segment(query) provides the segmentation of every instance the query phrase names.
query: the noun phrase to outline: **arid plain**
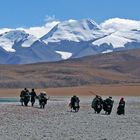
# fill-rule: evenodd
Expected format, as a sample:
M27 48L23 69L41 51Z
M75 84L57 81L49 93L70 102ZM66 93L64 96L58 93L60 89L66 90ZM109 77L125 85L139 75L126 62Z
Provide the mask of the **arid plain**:
M89 91L96 93L94 94L106 95L139 96L140 94L140 49L131 50L111 53L93 56L84 57L82 58L63 61L59 62L49 63L42 63L23 65L0 65L0 96L19 96L21 89L26 87L30 89L33 88L37 89L37 93L44 90L50 95L74 95L72 94L89 96L92 95Z

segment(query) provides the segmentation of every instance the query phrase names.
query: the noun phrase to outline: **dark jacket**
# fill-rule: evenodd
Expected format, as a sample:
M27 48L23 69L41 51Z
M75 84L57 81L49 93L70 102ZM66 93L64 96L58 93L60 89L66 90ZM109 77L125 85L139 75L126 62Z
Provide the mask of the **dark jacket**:
M21 99L23 96L24 98L26 94L27 94L25 90L22 90L20 95Z
M33 90L30 94L31 98L33 98L37 97L35 90L34 92Z

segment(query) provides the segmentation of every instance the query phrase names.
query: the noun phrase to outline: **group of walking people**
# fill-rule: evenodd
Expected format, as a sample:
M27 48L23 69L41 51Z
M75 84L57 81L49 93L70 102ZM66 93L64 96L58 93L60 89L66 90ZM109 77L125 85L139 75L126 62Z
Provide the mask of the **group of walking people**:
M103 108L103 111L104 109L106 115L110 115L111 114L114 102L112 99L112 97L108 97L107 99L103 100L101 96L96 95L96 96L93 100L91 106L94 110L95 112L95 113L99 114ZM80 104L79 106L80 101L78 97L74 95L71 99L69 106L70 106L72 112L73 109L75 112L78 112L80 108ZM125 112L125 103L124 98L121 98L119 102L119 104L117 108L117 112L115 112L119 115L123 114L124 116Z
M31 106L33 107L36 100L37 98L39 101L40 108L44 108L47 103L47 99L48 101L49 97L48 98L45 92L41 92L37 97L37 95L34 89L31 90L31 92L26 88L25 88L21 91L20 96L20 101L22 106L28 106L28 103L31 102Z
M95 110L95 113L100 113L102 109L106 112L104 113L109 115L110 114L111 114L113 106L114 100L113 102L112 97L108 97L107 99L103 100L100 96L96 95L97 96L93 99L91 107Z
M91 107L92 105L92 107L95 111L95 113L100 113L102 109L106 112L104 113L110 115L111 114L114 102L115 101L113 101L111 96L110 95L107 99L103 100L101 96L95 95L97 96L93 99L92 103ZM124 98L121 98L119 102L119 104L117 108L117 112L115 112L119 115L123 114L124 116L125 112L125 103Z
M26 87L25 89L21 91L20 98L21 105L28 106L28 103L31 102L31 106L34 106L34 104L37 98L39 101L40 108L44 108L47 103L47 101L49 98L48 96L47 98L46 92L41 92L37 97L37 95L34 89L32 89L30 93ZM114 102L112 99L112 97L108 97L107 99L103 100L101 96L97 95L96 95L92 102L91 107L94 109L95 113L99 114L103 108L104 112L105 110L105 114L109 115L111 114ZM70 109L71 107L71 111L73 111L78 112L80 108L80 104L79 106L80 101L79 96L78 98L75 94L73 97L72 96L69 104ZM121 98L119 104L117 108L117 114L119 115L123 114L124 116L125 112L125 103L124 98Z

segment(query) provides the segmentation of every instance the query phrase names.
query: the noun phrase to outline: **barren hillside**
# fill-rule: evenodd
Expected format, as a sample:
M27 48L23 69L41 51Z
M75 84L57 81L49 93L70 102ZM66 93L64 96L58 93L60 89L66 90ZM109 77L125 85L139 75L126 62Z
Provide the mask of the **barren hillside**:
M79 59L75 59L64 61L57 62L53 63L40 63L25 65L0 65L0 88L13 88L34 87L38 88L51 87L61 87L70 86L68 87L75 86L83 85L98 84L115 84L136 83L140 83L140 49L133 49L135 50L124 51L105 54L93 56L84 57Z

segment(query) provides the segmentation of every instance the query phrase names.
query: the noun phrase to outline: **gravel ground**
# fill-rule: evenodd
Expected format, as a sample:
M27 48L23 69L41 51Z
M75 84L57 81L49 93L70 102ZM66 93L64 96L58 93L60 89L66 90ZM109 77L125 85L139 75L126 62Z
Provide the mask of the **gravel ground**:
M104 111L101 112L101 114L95 114L92 108L90 107L92 99L88 98L89 97L82 98L80 103L81 107L79 113L70 112L68 107L69 97L52 97L48 103L45 109L39 109L37 102L35 107L23 107L18 103L4 104L0 104L0 140L140 140L140 97L125 97L126 101L126 115L120 116L116 115L116 109L119 101L119 97L115 97L113 98L115 101L112 113L111 115L104 115Z

